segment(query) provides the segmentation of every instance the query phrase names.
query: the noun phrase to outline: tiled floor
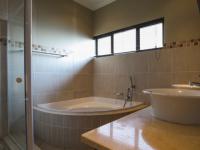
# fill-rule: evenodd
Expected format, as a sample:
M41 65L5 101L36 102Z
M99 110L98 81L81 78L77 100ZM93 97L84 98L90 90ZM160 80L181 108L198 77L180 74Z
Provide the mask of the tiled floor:
M46 143L39 141L41 142L37 141L38 142L40 143L37 143L37 144L41 150L77 150L75 149L70 149L72 148L69 149L65 148L61 148L55 147ZM88 150L95 150L93 148L89 148Z
M0 150L8 150L4 143L5 142L0 141Z
M40 149L43 150L65 150L63 149L57 148L46 144L42 144L41 146L40 144Z
M25 118L24 116L20 118L13 123L11 124L10 131L10 137L12 137L12 140L19 145L24 149L25 149L26 145L26 131L25 122Z
M35 142L38 147L42 150L64 150L59 148L58 148L45 143L46 142L40 141L42 140L35 139Z

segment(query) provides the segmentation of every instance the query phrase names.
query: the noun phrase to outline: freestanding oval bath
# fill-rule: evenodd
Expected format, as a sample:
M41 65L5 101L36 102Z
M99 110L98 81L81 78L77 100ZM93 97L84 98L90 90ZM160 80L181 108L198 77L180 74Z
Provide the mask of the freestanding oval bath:
M64 101L45 104L41 104L34 108L35 137L40 141L53 146L64 149L75 150L86 150L91 149L80 142L80 138L81 134L95 128L119 118L133 112L145 107L144 103L138 102L130 102L123 108L124 101L115 99L99 97L85 97L87 98L82 98Z

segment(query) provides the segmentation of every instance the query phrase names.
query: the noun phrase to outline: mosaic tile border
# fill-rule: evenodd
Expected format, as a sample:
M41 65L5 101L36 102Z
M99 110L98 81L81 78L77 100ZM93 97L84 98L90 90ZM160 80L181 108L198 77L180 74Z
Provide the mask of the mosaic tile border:
M161 49L168 49L186 47L196 46L200 46L200 38L196 39L186 40L175 42L177 41L166 43L165 43L163 48ZM50 53L60 55L69 55L67 54L72 53L68 50L67 50L60 48L50 47L36 44L32 44L33 51L38 52L46 53ZM3 37L1 37L0 40L0 44L3 43L6 47L7 43L13 50L16 50L23 49L24 45L24 43L19 41L9 40L7 42L7 39Z
M177 48L185 47L196 46L200 46L200 37L199 39L195 39L187 40L177 42L173 41L175 42L165 43L164 45L164 49Z
M67 50L60 48L51 47L45 46L34 44L32 44L32 48L34 52L45 53L53 54L58 55L66 56L70 53L72 53L68 50ZM24 48L24 42L11 40L6 41L8 40L5 38L0 38L0 44L4 44L2 45L6 46L8 45L11 50L12 48L12 51L20 51L21 49L21 52Z

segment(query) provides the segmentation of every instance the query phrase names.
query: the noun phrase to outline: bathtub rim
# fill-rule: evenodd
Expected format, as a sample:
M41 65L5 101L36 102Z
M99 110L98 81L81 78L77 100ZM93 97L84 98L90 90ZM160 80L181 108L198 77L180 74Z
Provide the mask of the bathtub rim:
M138 104L133 107L128 108L124 110L122 109L108 111L96 112L84 112L86 113L80 112L62 112L50 110L46 110L38 107L36 106L33 107L33 110L39 111L45 113L47 113L55 115L61 115L66 116L64 115L75 116L99 116L110 115L121 114L130 112L130 114L133 110L133 112L147 107L150 106L142 102L137 102Z

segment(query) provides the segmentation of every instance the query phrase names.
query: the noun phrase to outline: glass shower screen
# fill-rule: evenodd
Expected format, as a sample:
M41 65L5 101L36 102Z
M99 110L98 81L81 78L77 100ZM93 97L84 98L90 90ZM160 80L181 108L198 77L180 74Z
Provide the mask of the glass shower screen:
M31 78L31 27L31 16L27 16L31 14L31 0L0 0L0 139L4 139L5 143L13 143L18 149L25 150L33 150L32 142L33 144L32 135L32 108L30 104L31 98L30 99L31 91L31 82L29 82ZM2 142L0 140L0 147Z

